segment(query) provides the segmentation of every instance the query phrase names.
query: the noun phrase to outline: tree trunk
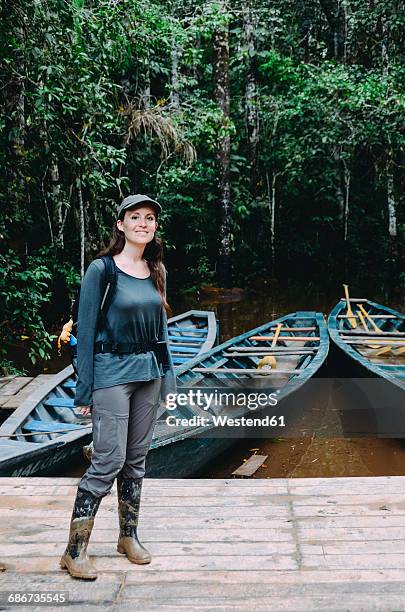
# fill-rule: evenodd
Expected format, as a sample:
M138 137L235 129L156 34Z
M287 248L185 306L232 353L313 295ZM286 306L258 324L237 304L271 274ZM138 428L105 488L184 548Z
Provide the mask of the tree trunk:
M276 197L276 183L278 175L277 173L273 174L271 186L270 185L269 176L266 171L266 176L268 195L269 206L270 220L270 239L271 261L271 275L273 279L275 276L276 258L275 239L276 241L275 228Z
M229 27L227 22L215 32L213 40L214 52L214 78L215 98L222 114L220 133L217 146L217 163L219 179L220 216L219 239L219 260L217 270L220 283L224 286L231 286L232 282L231 273L231 240L230 205L230 148L231 142L229 132L230 110L229 75Z
M243 11L244 34L247 51L247 59L246 94L246 127L248 146L248 160L250 168L250 188L252 196L256 197L257 193L258 173L258 154L259 132L259 121L258 104L257 85L255 71L255 57L256 51L255 28L255 17L250 6Z
M344 206L343 225L343 232L344 242L348 241L347 240L348 234L349 209L349 205L350 187L351 177L350 170L347 165L345 161L343 163L343 176L345 192Z
M396 209L397 211L396 198L394 188L394 177L393 173L391 160L389 160L386 167L387 187L387 194L388 216L388 231L391 242L397 240L397 218Z
M170 100L171 104L175 111L179 110L180 103L179 96L179 63L180 55L181 51L179 46L173 40L173 47L171 57L171 83Z
M387 200L388 224L388 251L387 264L385 274L385 282L386 300L394 293L398 291L398 273L399 249L398 238L397 215L397 205L392 160L391 156L387 159L386 168Z
M329 44L329 52L331 56L338 60L344 57L344 34L346 25L344 22L345 15L342 6L341 0L319 0L319 3L324 14L331 31L331 38Z
M383 75L387 75L389 70L389 50L388 46L389 42L389 30L387 17L385 12L381 16L382 36L381 55L383 71Z
M50 173L51 181L51 189L52 201L53 217L55 241L61 248L64 248L63 225L64 225L63 212L63 203L60 182L59 169L56 156L52 154L51 159Z
M81 279L83 279L84 274L85 252L85 230L84 207L82 189L82 185L80 175L76 179L76 186L78 202L78 219L80 242L80 269Z

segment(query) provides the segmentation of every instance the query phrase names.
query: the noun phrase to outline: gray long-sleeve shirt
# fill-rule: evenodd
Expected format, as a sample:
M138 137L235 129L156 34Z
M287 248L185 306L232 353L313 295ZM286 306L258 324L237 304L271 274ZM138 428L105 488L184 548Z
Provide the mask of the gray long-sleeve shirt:
M94 354L94 345L96 341L112 342L105 328L97 330L97 324L100 312L100 306L105 287L105 269L102 259L95 259L90 264L82 281L79 304L77 358L78 379L76 387L75 406L92 405L92 394L94 390L135 381L149 381L163 376L163 372L157 362L154 352L122 354L102 353ZM127 274L116 266L117 276L117 285L107 314L107 318L113 334L114 341L127 343L160 340L168 341L167 320L161 297L151 278L140 279ZM170 366L162 381L162 398L176 391L175 378L172 361L169 354Z

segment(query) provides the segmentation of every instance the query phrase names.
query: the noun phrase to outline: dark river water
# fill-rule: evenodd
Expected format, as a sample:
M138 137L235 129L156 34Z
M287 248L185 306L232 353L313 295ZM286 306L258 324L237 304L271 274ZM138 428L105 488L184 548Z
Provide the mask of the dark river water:
M258 439L245 439L238 441L226 455L219 458L202 473L201 477L226 478L251 455L256 453L269 456L253 478L358 476L405 475L405 440L377 438L346 438L333 434L333 422L326 422L326 428L332 433L326 437L315 435L310 431L296 438ZM216 290L212 288L187 298L168 294L173 315L192 309L214 310L219 321L220 342L279 317L298 310L317 310L327 315L341 296L340 291L327 294L307 286L289 291L279 289L275 286L259 286L253 291L244 294L241 290ZM61 370L68 362L67 357L55 357L43 371L51 373ZM373 295L369 298L382 303L389 303L392 308L403 311L404 303L398 299L389 301L381 295ZM88 465L83 461L63 474L67 476L80 476ZM323 419L335 419L337 415L333 411ZM357 293L352 292L352 297L366 297Z

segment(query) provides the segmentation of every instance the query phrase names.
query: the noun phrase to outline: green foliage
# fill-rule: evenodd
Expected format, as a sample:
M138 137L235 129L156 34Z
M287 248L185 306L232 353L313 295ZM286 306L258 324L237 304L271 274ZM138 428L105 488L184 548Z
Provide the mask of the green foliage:
M339 282L345 252L350 256L352 276L378 284L384 282L388 260L392 269L401 269L400 248L404 230L404 178L405 58L403 32L405 9L403 1L370 3L363 0L323 3L267 2L256 0L247 4L180 0L175 2L88 0L19 0L3 5L0 44L4 85L0 91L1 119L0 233L3 239L1 294L6 310L0 329L3 347L29 335L33 360L49 355L50 343L44 323L52 288L58 278L69 292L79 284L81 247L87 264L109 236L116 204L128 193L142 192L157 196L164 204L159 230L165 241L171 287L182 290L216 282L221 199L216 158L219 141L229 134L232 143L230 161L232 258L234 281L243 284L257 275L308 276ZM225 121L215 99L215 34L229 29L230 119ZM395 249L388 234L387 169L393 174L398 234ZM347 233L344 239L343 207L347 189L349 203ZM273 239L271 213L272 197L275 207Z
M0 255L0 300L3 305L3 319L1 323L1 354L6 357L8 345L30 340L29 358L34 365L39 359L46 360L50 358L50 351L52 347L52 341L56 337L49 334L45 329L42 318L42 310L49 298L49 283L52 276L45 263L45 259L40 255L26 257L25 263L14 251L10 250L4 255Z

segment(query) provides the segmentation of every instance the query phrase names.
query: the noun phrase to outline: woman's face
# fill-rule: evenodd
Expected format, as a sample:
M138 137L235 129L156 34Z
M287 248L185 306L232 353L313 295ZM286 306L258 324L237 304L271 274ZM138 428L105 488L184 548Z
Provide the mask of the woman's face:
M136 244L145 245L153 240L158 224L156 218L156 214L153 208L146 205L142 205L132 210L125 211L125 215L123 220L117 220L117 225L118 229L124 232L126 240Z

